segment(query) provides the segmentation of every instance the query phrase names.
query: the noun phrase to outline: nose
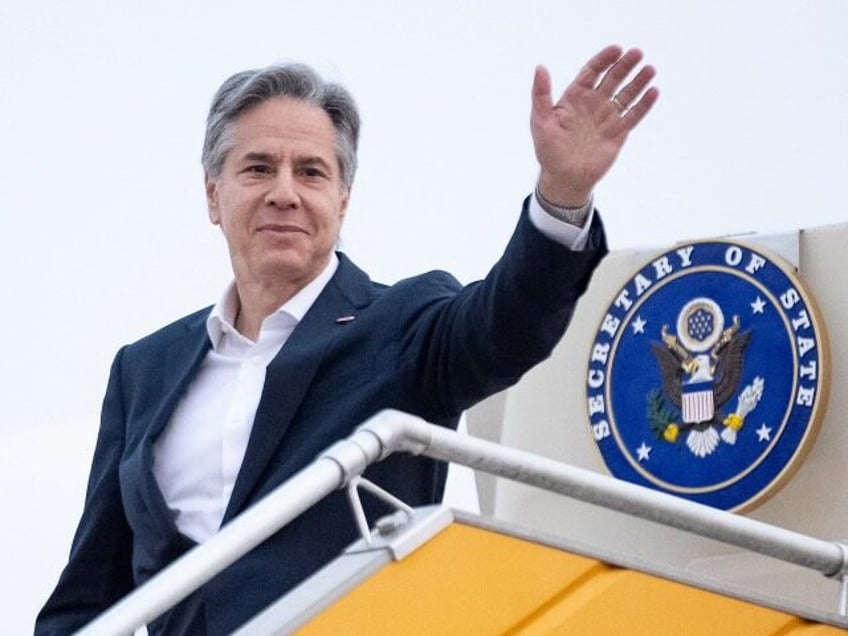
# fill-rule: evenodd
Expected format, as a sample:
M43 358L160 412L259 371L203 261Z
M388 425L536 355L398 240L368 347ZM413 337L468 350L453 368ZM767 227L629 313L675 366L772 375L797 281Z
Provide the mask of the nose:
M283 209L296 208L300 206L300 197L296 185L296 181L293 174L288 170L280 169L271 181L270 186L265 198L266 204Z

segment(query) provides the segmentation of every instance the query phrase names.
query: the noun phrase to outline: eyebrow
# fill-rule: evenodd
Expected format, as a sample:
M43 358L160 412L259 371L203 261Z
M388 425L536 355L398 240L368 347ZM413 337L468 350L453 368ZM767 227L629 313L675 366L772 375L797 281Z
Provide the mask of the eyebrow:
M256 152L250 152L246 154L241 158L241 162L249 162L256 161L268 163L273 163L277 160L274 155L270 153Z
M317 165L329 171L334 171L334 166L322 157L318 156L306 156L301 158L297 158L295 161L296 164L302 166L312 166Z
M309 155L302 157L296 157L295 164L302 166L307 166L318 165L328 170L334 170L333 164L324 159L323 157L315 155ZM241 159L242 163L257 162L269 163L273 164L279 160L274 153L258 152L247 152Z

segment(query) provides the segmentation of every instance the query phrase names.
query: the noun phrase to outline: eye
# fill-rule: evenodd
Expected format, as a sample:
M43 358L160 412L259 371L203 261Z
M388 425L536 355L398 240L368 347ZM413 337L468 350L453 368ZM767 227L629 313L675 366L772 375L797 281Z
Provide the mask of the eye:
M250 164L245 168L244 172L251 174L265 175L271 173L271 167L266 164Z
M326 178L327 176L326 172L321 169L313 166L303 167L302 174L305 176L311 178Z

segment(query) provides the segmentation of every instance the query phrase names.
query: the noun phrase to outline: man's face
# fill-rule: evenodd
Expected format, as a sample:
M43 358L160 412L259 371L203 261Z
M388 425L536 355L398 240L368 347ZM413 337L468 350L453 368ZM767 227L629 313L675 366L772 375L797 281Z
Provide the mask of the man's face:
M335 152L335 132L330 117L320 108L291 98L274 98L263 102L247 111L235 122L231 131L233 144L226 158L220 175L205 182L210 220L221 227L227 241L238 285L291 285L296 292L316 277L327 263L337 240L348 202L348 191L341 183L339 167Z

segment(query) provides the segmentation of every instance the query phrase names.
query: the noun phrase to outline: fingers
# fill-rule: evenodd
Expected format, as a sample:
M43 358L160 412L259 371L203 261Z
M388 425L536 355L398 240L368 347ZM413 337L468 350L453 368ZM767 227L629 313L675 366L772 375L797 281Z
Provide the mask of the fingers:
M621 121L626 125L629 130L635 128L651 109L659 96L659 92L657 88L653 87L646 91L642 97L623 114Z
M633 129L649 112L658 98L659 90L649 86L657 73L652 65L643 65L628 82L628 79L642 62L643 54L637 47L625 51L619 46L610 44L589 60L555 106L551 99L551 80L548 71L542 66L537 67L533 85L533 117L536 122L545 121L559 106L570 103L594 104L588 108L614 122L614 130L624 134Z
M595 89L598 85L600 79L607 70L622 57L622 48L616 45L610 45L605 48L588 61L578 74L575 83L586 89Z
M614 104L624 116L628 111L656 74L654 67L647 65L641 68L632 80L625 84L626 80L643 59L642 51L637 48L632 48L624 52L622 48L616 45L606 47L592 58L580 71L574 83L584 89L596 91ZM650 107L656 99L656 94L642 105Z
M651 109L658 98L660 92L654 87L646 89L657 73L651 65L643 67L630 82L619 89L610 99L620 110L622 124L626 130L633 130L639 123ZM620 82L613 85L617 87ZM632 70L633 66L628 69Z
M598 82L595 90L601 95L608 98L619 111L622 130L632 130L649 112L658 98L660 92L655 88L647 88L656 75L654 67L649 65L643 66L629 82L625 83L630 75L643 59L643 53L638 49L633 48L626 52L608 66L602 73L602 79Z
M644 66L638 73L634 79L619 90L611 98L616 102L625 110L629 109L632 104L647 86L657 73L652 66Z
M615 95L617 90L636 66L642 60L642 52L638 49L634 49L629 50L616 60L608 65L601 81L597 85L597 90L610 98Z

